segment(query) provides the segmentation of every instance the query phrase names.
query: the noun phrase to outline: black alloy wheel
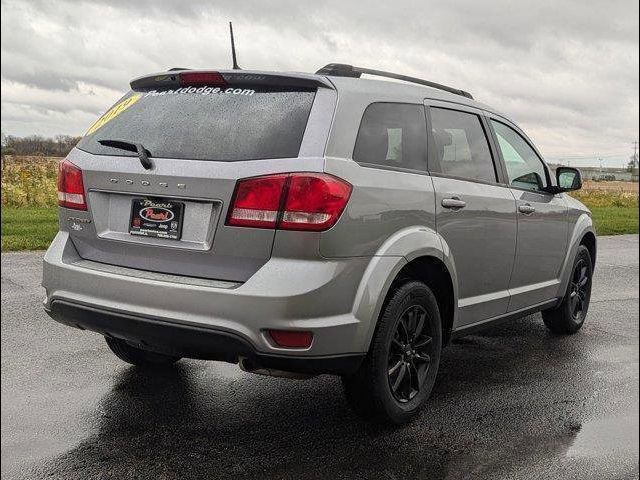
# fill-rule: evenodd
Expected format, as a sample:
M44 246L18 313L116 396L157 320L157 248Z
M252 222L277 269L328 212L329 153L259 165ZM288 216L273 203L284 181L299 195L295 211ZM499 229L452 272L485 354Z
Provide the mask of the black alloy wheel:
M582 321L588 306L590 281L589 274L589 267L585 259L580 259L575 265L571 280L569 294L569 302L570 310L574 320L578 322Z
M542 311L542 316L544 323L549 330L556 334L576 334L582 327L586 318L590 303L593 272L593 265L590 252L584 245L580 245L577 250L570 276L567 285L565 294L561 302L555 307Z
M394 334L391 340L388 359L388 376L390 388L395 399L402 403L406 403L413 399L420 391L428 374L431 363L432 351L432 335L429 329L426 310L421 305L412 305L403 312L397 322Z

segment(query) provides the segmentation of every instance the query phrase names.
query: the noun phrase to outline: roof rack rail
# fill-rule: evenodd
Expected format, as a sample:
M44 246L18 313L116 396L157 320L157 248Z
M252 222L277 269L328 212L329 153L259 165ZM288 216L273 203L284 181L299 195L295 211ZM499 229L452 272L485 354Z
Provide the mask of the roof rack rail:
M175 71L177 71L192 70L189 68L178 67L174 67L167 70L170 72Z
M466 97L466 98L473 99L472 95L466 91L429 81L417 78L384 71L352 66L345 64L331 63L318 70L316 74L322 75L360 78L362 74L366 74L400 80L423 85Z

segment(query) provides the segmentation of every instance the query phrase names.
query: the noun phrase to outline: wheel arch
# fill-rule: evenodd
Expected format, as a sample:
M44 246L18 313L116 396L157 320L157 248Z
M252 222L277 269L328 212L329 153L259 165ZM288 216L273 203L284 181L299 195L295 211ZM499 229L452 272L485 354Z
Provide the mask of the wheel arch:
M361 330L364 336L361 340L364 351L368 350L376 328L380 314L389 297L390 292L400 283L409 280L419 280L428 285L435 294L442 312L443 330L443 343L449 339L457 314L457 278L451 253L446 244L434 230L421 226L417 226L401 230L387 240L372 259L361 281L354 304L353 315L367 327Z
M436 297L441 317L442 327L442 339L443 345L446 345L451 337L454 322L455 306L455 296L452 277L446 265L441 259L431 256L420 256L407 263L397 274L386 295L385 302L396 287L408 281L417 280L425 284L429 287Z
M595 233L591 231L585 232L580 241L580 245L584 245L589 251L591 257L592 265L595 269L596 258L597 254L597 242L596 238Z
M584 212L576 221L573 225L573 229L570 232L570 238L567 250L560 274L560 282L557 295L558 299L564 297L569 280L574 259L579 246L583 245L590 251L593 266L595 267L595 261L597 253L597 239L591 216Z

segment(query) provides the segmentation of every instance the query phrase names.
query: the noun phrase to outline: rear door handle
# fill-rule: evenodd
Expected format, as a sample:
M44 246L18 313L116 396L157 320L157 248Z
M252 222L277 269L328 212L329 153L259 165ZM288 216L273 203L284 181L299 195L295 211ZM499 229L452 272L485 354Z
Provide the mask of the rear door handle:
M529 215L535 213L536 209L532 205L528 204L523 204L518 207L518 208L520 212L526 215Z
M462 209L466 206L466 202L462 200L458 197L453 197L449 198L443 198L441 202L442 207L449 209L453 209L457 210Z

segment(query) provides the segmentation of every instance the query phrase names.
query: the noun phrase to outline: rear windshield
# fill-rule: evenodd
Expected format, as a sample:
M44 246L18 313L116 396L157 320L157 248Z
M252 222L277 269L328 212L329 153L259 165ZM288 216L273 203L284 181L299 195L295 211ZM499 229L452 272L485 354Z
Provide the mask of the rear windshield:
M99 144L100 140L121 140L141 144L150 152L152 157L203 160L226 161L297 157L316 90L284 90L256 86L252 88L187 87L169 90L131 91L126 95L90 127L77 147L92 154L135 156L136 153Z

